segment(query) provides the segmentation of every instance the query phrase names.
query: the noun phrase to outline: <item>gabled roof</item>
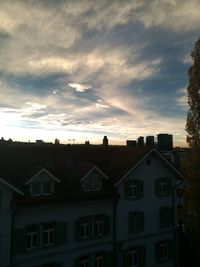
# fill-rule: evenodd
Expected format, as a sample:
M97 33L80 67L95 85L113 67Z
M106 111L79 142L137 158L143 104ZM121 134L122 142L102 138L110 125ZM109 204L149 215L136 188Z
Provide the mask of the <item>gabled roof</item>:
M54 175L44 168L41 169L34 175L28 180L25 182L25 185L28 185L30 183L37 177L42 173L44 172L50 177L57 182L60 183L60 180L54 176Z
M2 183L9 188L17 193L21 195L24 195L24 193L14 186L8 182L4 179L0 178L0 183Z
M182 179L184 180L185 178L183 174L165 157L159 150L155 148L151 148L150 150L143 154L144 153L136 153L137 155L130 164L129 167L131 168L128 168L128 164L127 162L127 167L125 173L124 171L124 175L122 175L120 179L116 180L115 187L121 183L130 172L131 172L144 160L152 153L156 153L165 163L168 167L172 169L177 175L177 178Z
M116 151L109 166L108 171L108 176L111 177L113 184L115 184L132 168L152 149L151 147L147 147L143 146L144 147L119 147Z

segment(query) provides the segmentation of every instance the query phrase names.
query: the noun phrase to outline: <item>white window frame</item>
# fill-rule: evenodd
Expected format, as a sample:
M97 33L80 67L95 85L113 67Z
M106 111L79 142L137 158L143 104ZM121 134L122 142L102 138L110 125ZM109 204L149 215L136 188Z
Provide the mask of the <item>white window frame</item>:
M32 225L36 227L36 230L32 231L27 231L26 234L26 249L29 250L37 248L39 244L38 240L39 236L39 230L37 225ZM36 236L36 245L33 245L34 241L34 239ZM28 238L30 238L30 244L28 247Z
M55 241L55 225L52 223L48 223L46 224L44 224L42 225L43 229L42 233L43 237L42 244L43 242L43 246L45 246L45 247L54 245ZM45 229L45 225L49 225L47 224L51 225L53 227ZM46 240L45 235L47 238L47 242L46 242L45 238ZM51 238L53 239L51 242ZM52 234L52 238L51 236Z
M129 252L130 257L131 255L132 260L132 264L128 266L131 267L139 267L139 250L137 249L135 249Z
M159 185L159 191L160 195L166 195L167 193L167 183L165 182L160 182Z
M81 223L80 228L80 238L83 239L89 239L91 229L90 228L90 223L88 222L83 222L85 223ZM83 231L83 236L82 233L82 229ZM87 233L88 231L88 235Z
M102 236L104 232L104 222L103 218L101 218L94 221L94 229L96 229L95 235L98 236Z
M130 185L129 186L128 191L128 195L130 199L134 199L137 198L138 191L137 193L138 189L136 184L132 184Z

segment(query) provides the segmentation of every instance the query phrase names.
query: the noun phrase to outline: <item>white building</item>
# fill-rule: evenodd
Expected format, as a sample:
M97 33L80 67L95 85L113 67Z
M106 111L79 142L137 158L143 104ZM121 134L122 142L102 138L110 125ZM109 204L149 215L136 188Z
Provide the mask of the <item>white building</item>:
M111 266L122 267L149 267L162 266L166 267L177 266L176 252L177 244L175 230L177 222L176 213L176 198L175 191L176 187L184 178L180 172L159 152L155 148L137 147L139 148L123 147L83 146L57 146L49 145L45 146L17 145L13 144L1 146L0 166L0 267L56 267L60 266L99 267Z

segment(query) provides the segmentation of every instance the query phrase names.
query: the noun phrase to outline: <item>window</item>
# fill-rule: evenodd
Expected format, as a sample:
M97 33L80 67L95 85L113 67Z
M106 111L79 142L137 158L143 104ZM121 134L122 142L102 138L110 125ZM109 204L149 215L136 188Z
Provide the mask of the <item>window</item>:
M31 193L33 196L37 196L41 194L41 182L39 181L35 181L31 183L30 187Z
M104 220L103 216L99 215L101 216L95 216L94 219L94 234L96 237L101 236L103 235L104 231L104 223L103 218Z
M44 179L37 180L35 179L30 185L30 192L32 196L41 196L41 195L45 196L50 195L53 191L54 185L52 181L50 180L42 180Z
M38 224L27 226L26 235L26 249L33 249L37 248L50 246L54 245L55 239L55 223L46 223L44 224Z
M131 267L138 267L139 261L138 249L137 249L130 251L128 255L128 266Z
M103 178L102 174L101 174L96 170L93 171L86 177L81 181L81 187L82 187L84 191L100 191L102 187L103 183Z
M57 246L62 245L66 243L67 237L67 222L63 221L59 222L58 222L38 223L39 224L28 225L23 228L15 228L13 231L13 246L14 250L13 253L15 254L19 254L24 253L28 250L34 250L42 248L48 248L52 246Z
M155 192L157 196L168 196L171 192L172 189L171 178L167 177L161 177L155 180Z
M101 215L98 215L83 217L76 221L76 235L77 240L85 240L94 239L99 237L99 238L107 235L109 230L109 217L103 214L99 214Z
M137 185L135 184L131 184L129 187L129 198L137 198Z
M172 222L173 218L172 219L173 215L172 208L170 207L161 207L159 211L160 215L160 227L164 228L166 227L170 227L172 225L173 221Z
M138 246L137 246L129 248L128 249L123 251L123 257L124 261L123 266L126 267L144 267L145 265L145 246L141 245L140 245Z
M162 240L155 244L155 256L156 262L161 262L170 260L173 256L173 252L174 248L173 250L174 245L173 240L169 240L171 239L167 240Z
M144 230L144 212L140 211L135 211L133 212L129 212L129 233L136 233L140 232Z
M103 259L103 255L96 255L94 258L94 267L103 267L104 265Z
M46 246L50 246L54 244L54 236L55 228L54 223L46 223L48 224L44 224L43 227L43 245Z
M32 249L37 248L38 244L38 225L32 225L27 227L26 238L26 248L28 249Z
M76 263L75 266L84 267L100 267L111 266L112 262L112 257L110 253L111 252L98 252L98 253L87 255L82 256L76 259L75 260Z
M89 267L89 257L87 256L83 257L82 257L80 261L80 267Z
M167 191L167 186L166 182L160 182L160 186L159 191L160 189L160 195L166 195Z
M138 199L142 197L143 197L143 181L139 180L129 180L124 183L124 195L125 199L131 200L134 199Z
M51 194L52 190L52 182L48 181L43 181L42 186L41 184L42 190L41 191L43 195L46 195Z
M89 222L85 222L81 224L80 227L81 228L80 233L81 233L80 236L81 239L88 239L89 238L90 230L90 223Z

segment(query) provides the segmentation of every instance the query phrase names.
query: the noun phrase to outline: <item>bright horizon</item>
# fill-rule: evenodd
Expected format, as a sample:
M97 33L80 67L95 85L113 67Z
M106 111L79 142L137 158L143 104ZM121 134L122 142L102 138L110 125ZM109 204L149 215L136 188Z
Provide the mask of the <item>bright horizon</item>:
M188 70L191 63L190 52L199 37L200 19L199 13L200 3L194 0L153 1L103 1L71 1L67 0L55 1L6 1L0 0L1 5L0 16L0 39L1 43L0 58L0 107L1 135L5 139L10 138L14 141L33 141L41 139L47 142L54 142L55 138L59 139L61 143L69 143L68 139L75 139L75 143L83 143L88 139L92 145L102 143L103 136L107 136L110 144L126 144L126 140L135 140L140 136L156 136L160 133L172 134L174 146L187 147L185 127L188 108L187 101Z

